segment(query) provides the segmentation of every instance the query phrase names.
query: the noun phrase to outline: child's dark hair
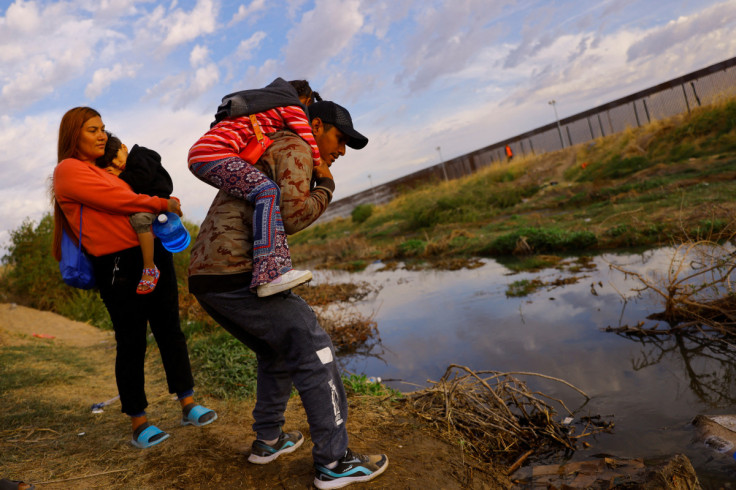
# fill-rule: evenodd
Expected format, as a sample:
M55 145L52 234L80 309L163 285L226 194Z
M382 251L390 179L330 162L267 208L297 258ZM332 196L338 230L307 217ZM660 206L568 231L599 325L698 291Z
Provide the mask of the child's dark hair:
M107 142L105 147L105 151L104 155L98 158L95 162L97 166L101 168L105 168L111 165L113 160L116 158L118 152L122 145L121 140L108 131L105 131L108 137Z
M293 80L288 82L291 85L296 89L298 96L307 98L307 105L316 102L322 101L322 99L318 92L312 90L307 80Z

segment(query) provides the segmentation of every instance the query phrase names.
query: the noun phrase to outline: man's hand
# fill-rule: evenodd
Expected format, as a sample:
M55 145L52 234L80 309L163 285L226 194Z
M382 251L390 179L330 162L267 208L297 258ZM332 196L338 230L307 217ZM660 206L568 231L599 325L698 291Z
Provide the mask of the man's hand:
M322 178L326 177L334 181L334 178L328 166L324 162L318 165L313 168L313 174L318 178Z
M183 212L182 214L180 203L178 199L173 197L169 199L168 198L167 206L167 210L170 212L177 214L178 216L182 216Z

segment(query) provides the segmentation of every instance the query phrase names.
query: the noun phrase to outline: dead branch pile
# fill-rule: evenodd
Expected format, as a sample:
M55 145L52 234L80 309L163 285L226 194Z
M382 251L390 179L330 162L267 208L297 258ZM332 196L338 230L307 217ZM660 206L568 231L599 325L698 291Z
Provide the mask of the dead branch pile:
M591 431L588 424L580 436L573 436L574 427L556 421L556 412L549 402L554 401L572 416L570 411L561 400L556 400L538 392L530 392L525 383L511 375L531 375L563 383L589 399L586 394L563 380L534 373L503 373L495 371L482 371L474 372L464 366L450 365L441 379L431 387L408 394L406 398L408 408L421 418L428 421L452 439L459 439L482 460L501 460L509 463L516 460L509 470L510 472L532 453L561 450L575 450L576 439L604 429L595 428Z
M660 297L664 304L664 311L650 315L649 319L666 321L670 326L643 329L643 321L636 327L624 327L625 333L641 335L657 335L693 331L707 331L727 335L736 335L736 291L734 287L733 276L736 271L736 258L728 247L711 241L703 240L685 243L677 247L672 255L666 274L658 278L649 278L614 264L610 267L638 280L643 286L634 290L638 293L649 291ZM622 331L620 327L611 331Z

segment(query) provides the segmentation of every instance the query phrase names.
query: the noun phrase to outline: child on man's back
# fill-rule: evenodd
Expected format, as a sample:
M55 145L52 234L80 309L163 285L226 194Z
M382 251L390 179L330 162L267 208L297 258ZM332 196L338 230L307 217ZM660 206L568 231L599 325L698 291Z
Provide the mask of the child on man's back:
M289 249L280 214L280 191L277 185L254 166L271 142L268 135L283 130L291 130L311 146L314 169L320 169L321 159L307 113L307 105L322 98L313 91L306 80L286 81L279 78L263 89L246 90L226 96L219 107L210 130L191 147L188 158L189 169L199 179L238 198L243 199L254 205L253 225L255 241L253 249L253 269L250 287L261 297L268 296L290 289L311 279L311 271L293 269Z

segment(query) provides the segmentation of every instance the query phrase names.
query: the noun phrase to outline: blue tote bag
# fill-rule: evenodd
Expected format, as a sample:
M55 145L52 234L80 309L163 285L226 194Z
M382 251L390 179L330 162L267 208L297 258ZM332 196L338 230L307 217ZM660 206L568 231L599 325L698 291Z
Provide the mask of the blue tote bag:
M92 289L95 285L95 280L93 267L89 258L82 248L82 218L83 206L80 206L80 235L79 244L75 245L72 239L70 238L65 229L62 228L61 250L61 259L59 266L63 281L68 285L81 289Z

